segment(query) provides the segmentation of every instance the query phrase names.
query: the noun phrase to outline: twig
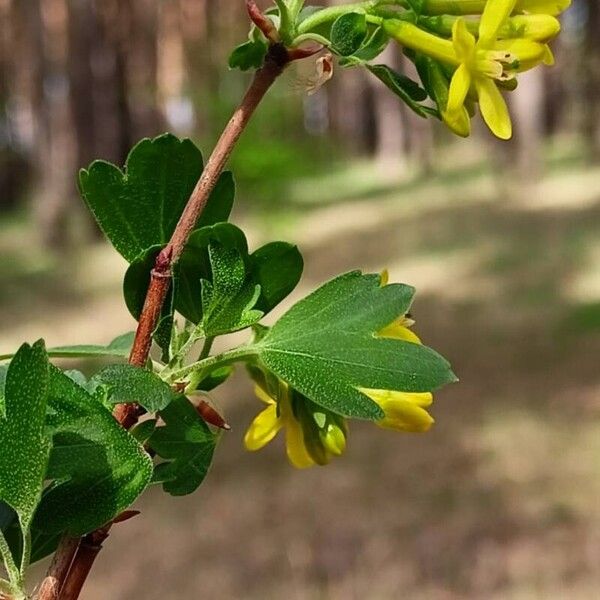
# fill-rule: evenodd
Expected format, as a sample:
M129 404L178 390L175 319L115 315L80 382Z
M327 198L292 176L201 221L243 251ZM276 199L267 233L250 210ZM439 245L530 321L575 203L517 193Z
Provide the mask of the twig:
M60 547L61 551L55 553L51 564L48 570L48 574L42 583L38 592L38 598L43 598L49 600L57 600L59 597L61 584L65 579L77 550L80 542L79 538L74 538L70 536L66 536L61 540Z
M242 101L225 128L211 155L168 244L158 255L141 315L129 361L132 365L145 366L148 359L152 342L152 335L157 326L162 308L171 284L172 266L180 257L189 237L196 225L235 145L261 100L290 60L287 50L281 44L274 44L270 48L262 68L257 71ZM47 576L40 589L38 600L57 600L53 590L59 589L60 600L76 600L110 529L110 524L83 538L74 556L68 573L62 569L68 555L72 556L72 544L65 539L61 542ZM136 405L118 405L114 414L119 423L127 428L135 423L140 413Z

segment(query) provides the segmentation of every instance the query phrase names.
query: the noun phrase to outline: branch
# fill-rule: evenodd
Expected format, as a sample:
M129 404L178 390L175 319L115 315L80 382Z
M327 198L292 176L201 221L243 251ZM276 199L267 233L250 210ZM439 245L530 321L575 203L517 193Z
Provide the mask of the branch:
M257 71L244 97L225 128L194 189L170 241L157 257L143 309L139 321L129 363L138 366L145 366L148 360L154 332L159 321L161 310L171 284L172 267L180 257L187 242L238 140L258 105L290 60L287 50L281 44L274 44L270 48L262 68ZM112 523L82 538L79 548L73 549L72 539L66 538L60 543L51 566L38 595L39 600L76 600L110 529ZM127 429L134 425L141 412L138 405L117 405L114 414L119 423Z

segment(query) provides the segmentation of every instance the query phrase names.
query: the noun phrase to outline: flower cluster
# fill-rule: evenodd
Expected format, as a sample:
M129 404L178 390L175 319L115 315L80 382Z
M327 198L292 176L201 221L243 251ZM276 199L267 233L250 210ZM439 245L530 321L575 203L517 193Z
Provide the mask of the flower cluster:
M250 374L255 382L255 394L266 406L255 418L246 433L244 440L246 448L251 451L259 450L275 438L280 430L284 430L287 456L292 465L298 468L306 468L316 465L325 465L345 451L348 432L348 426L345 418L316 404L267 371L257 367L250 367ZM385 415L376 423L379 427L403 432L427 432L434 421L426 409L433 403L432 393L420 393L361 388L361 392L377 403ZM410 328L414 323L408 315L401 315L398 319L377 333L379 337L391 338L421 345L421 340ZM382 286L387 284L387 272L383 272L381 279Z
M554 60L548 42L560 32L560 25L556 16L570 5L570 0L425 0L424 13L415 22L399 19L386 19L382 25L389 36L416 54L426 56L438 67L437 76L421 75L437 102L442 118L452 131L462 136L469 136L471 129L470 120L477 104L486 124L497 137L507 140L513 134L509 112L501 90L511 91L517 87L517 74L542 64L551 65Z

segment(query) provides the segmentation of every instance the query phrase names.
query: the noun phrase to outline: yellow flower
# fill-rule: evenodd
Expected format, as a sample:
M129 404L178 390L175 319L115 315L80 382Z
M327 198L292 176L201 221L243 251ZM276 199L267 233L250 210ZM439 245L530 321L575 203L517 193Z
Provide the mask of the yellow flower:
M346 427L343 418L318 407L309 400L291 389L283 382L279 380L277 392L274 397L260 384L255 385L256 396L268 406L255 418L247 431L244 439L245 447L251 451L259 450L271 441L281 429L285 430L286 453L291 464L298 468L307 468L317 464L321 465L328 464L333 457L341 455L346 449Z
M424 10L424 14L435 15L449 14L460 15L481 14L485 8L487 0L425 0ZM571 0L517 0L513 11L532 14L545 14L556 16L568 8L571 4Z
M429 33L410 23L390 19L384 22L386 32L402 44L456 68L451 80L446 107L440 106L443 119L451 129L460 135L467 136L470 132L469 114L465 105L469 95L477 99L483 119L494 134L504 140L512 136L512 126L507 106L498 87L499 83L506 87L514 87L516 73L529 69L541 63L551 64L553 60L551 53L546 45L528 37L501 39L502 35L511 34L506 29L508 20L515 7L517 0L488 0L483 7L476 38L469 30L467 23L463 18L455 19L452 28L452 41ZM545 25L542 36L550 35Z
M433 403L433 396L430 392L422 393L413 393L398 391L361 388L361 392L378 404L385 414L384 418L375 423L382 428L406 432L427 432L435 421L425 409ZM381 337L397 339L413 343L422 344L421 339L409 328L415 323L408 315L404 315L377 333Z
M456 20L453 27L452 41L456 55L461 61L451 80L447 109L443 116L445 121L451 124L464 117L466 96L473 87L479 103L483 119L494 134L501 139L509 139L512 135L512 126L507 106L495 82L512 80L517 70L523 70L543 61L546 55L545 46L525 38L498 40L499 30L506 21L514 8L516 0L489 0L484 9L479 26L479 36L477 40L468 30L466 23L462 18Z
M378 404L385 414L384 418L375 423L380 427L405 432L427 432L435 421L425 409L433 403L433 397L431 393L410 393L386 390L362 389L360 390Z

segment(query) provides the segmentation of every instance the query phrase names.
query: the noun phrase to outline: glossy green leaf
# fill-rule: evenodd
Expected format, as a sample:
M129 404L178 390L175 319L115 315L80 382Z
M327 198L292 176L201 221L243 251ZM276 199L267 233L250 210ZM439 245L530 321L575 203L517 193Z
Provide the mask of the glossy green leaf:
M425 118L435 112L430 108L419 103L427 98L427 92L422 88L416 82L402 74L398 73L386 65L380 64L378 65L366 65L367 69L379 79L395 94L404 101L407 106L420 116Z
M368 31L366 18L365 14L351 12L338 17L332 26L330 37L332 44L331 49L341 56L347 56L351 55L359 50L366 38Z
M80 173L80 186L83 197L102 230L114 246L131 263L151 246L167 244L202 172L203 166L201 153L189 139L180 140L171 134L165 134L153 139L144 139L133 148L128 157L124 171L106 161L96 161ZM232 207L234 192L233 180L230 173L224 173L209 199L206 208L196 225L201 226L228 219Z
M202 322L201 326L204 337L213 337L247 328L260 320L264 316L262 312L254 308L261 294L261 288L248 275L244 261L240 253L237 249L226 248L217 242L212 242L208 249L211 266L212 276L211 280L206 279L202 280L202 290L201 294L203 311Z
M39 341L32 346L24 344L14 356L5 374L4 400L0 410L0 498L14 509L18 515L23 532L27 530L40 499L50 446L49 440L45 430L46 407L48 395L48 378L49 364L43 341Z
M232 52L229 58L228 64L231 69L239 69L242 71L261 68L268 49L266 42L259 40L251 40L236 47Z
M103 369L92 378L95 383L102 384L107 387L107 399L112 404L120 404L135 403L139 404L147 411L151 413L164 409L175 397L169 385L162 380L154 373L146 369L127 364L121 365L112 365Z
M378 337L376 333L408 311L414 292L413 288L400 284L381 286L379 275L363 275L359 272L352 272L336 278L293 306L266 334L254 347L259 359L267 368L317 404L344 416L378 420L383 416L381 409L357 388L385 389L409 392L424 392L433 390L455 379L447 361L434 351L424 346L399 340Z
M47 534L68 532L72 535L82 535L108 522L133 503L151 481L153 468L152 461L135 439L116 422L109 410L57 368L51 366L48 399L49 411L47 425L52 438L52 447L46 477L53 482L44 494L42 501L36 513L34 524L36 528Z
M190 494L197 489L204 479L211 463L218 436L212 433L189 400L184 396L179 396L164 410L159 413L166 425L157 428L150 438L148 444L160 457L168 461L156 466L154 481L161 482L165 491L175 496Z

